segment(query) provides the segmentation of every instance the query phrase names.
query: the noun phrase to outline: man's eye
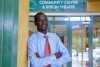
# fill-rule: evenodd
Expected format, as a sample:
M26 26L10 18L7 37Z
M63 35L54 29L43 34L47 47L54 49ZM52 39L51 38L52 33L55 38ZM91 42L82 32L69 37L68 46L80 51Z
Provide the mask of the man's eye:
M40 24L42 24L42 21L39 21Z

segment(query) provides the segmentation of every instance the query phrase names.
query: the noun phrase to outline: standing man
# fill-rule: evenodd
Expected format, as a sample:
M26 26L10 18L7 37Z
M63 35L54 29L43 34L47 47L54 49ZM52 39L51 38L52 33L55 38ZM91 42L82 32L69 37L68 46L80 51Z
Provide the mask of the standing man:
M63 44L58 36L54 33L47 32L48 23L47 16L42 12L37 13L34 17L35 23L35 24L37 27L37 32L31 35L28 40L28 55L30 62L31 67L62 67L62 64L66 63L72 60L71 59L71 58L67 49Z

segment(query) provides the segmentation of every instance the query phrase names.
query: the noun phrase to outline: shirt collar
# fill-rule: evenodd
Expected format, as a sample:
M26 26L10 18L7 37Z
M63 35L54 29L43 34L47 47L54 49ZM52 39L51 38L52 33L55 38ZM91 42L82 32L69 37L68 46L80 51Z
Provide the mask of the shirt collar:
M37 30L37 35L38 37L42 37L46 36L50 37L49 34L49 33L48 31L46 35L45 35L42 33L38 31Z

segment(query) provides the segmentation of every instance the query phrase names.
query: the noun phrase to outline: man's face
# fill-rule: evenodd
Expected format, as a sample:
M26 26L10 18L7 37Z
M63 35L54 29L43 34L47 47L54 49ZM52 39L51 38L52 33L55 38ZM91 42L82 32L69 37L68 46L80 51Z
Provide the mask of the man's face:
M45 32L47 29L48 24L47 19L47 17L43 14L39 14L41 15L38 15L36 19L37 19L36 24L38 31L43 32Z

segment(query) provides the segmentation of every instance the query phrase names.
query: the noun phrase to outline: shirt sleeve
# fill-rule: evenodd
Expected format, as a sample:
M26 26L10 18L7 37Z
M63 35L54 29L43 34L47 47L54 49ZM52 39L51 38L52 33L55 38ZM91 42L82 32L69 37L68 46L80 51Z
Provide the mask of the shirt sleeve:
M58 36L57 35L57 39L55 40L57 40L56 44L57 44L58 51L61 52L62 56L54 61L53 64L60 65L62 65L63 64L71 61L71 58L69 53L66 47L65 48L65 44L64 46L63 44Z
M29 39L28 42L28 55L30 62L30 66L33 67L40 67L48 65L52 63L52 61L53 63L56 58L55 55L50 55L52 56L42 58L40 57L38 58L35 54L37 51L38 53L36 44L35 40L31 39Z

